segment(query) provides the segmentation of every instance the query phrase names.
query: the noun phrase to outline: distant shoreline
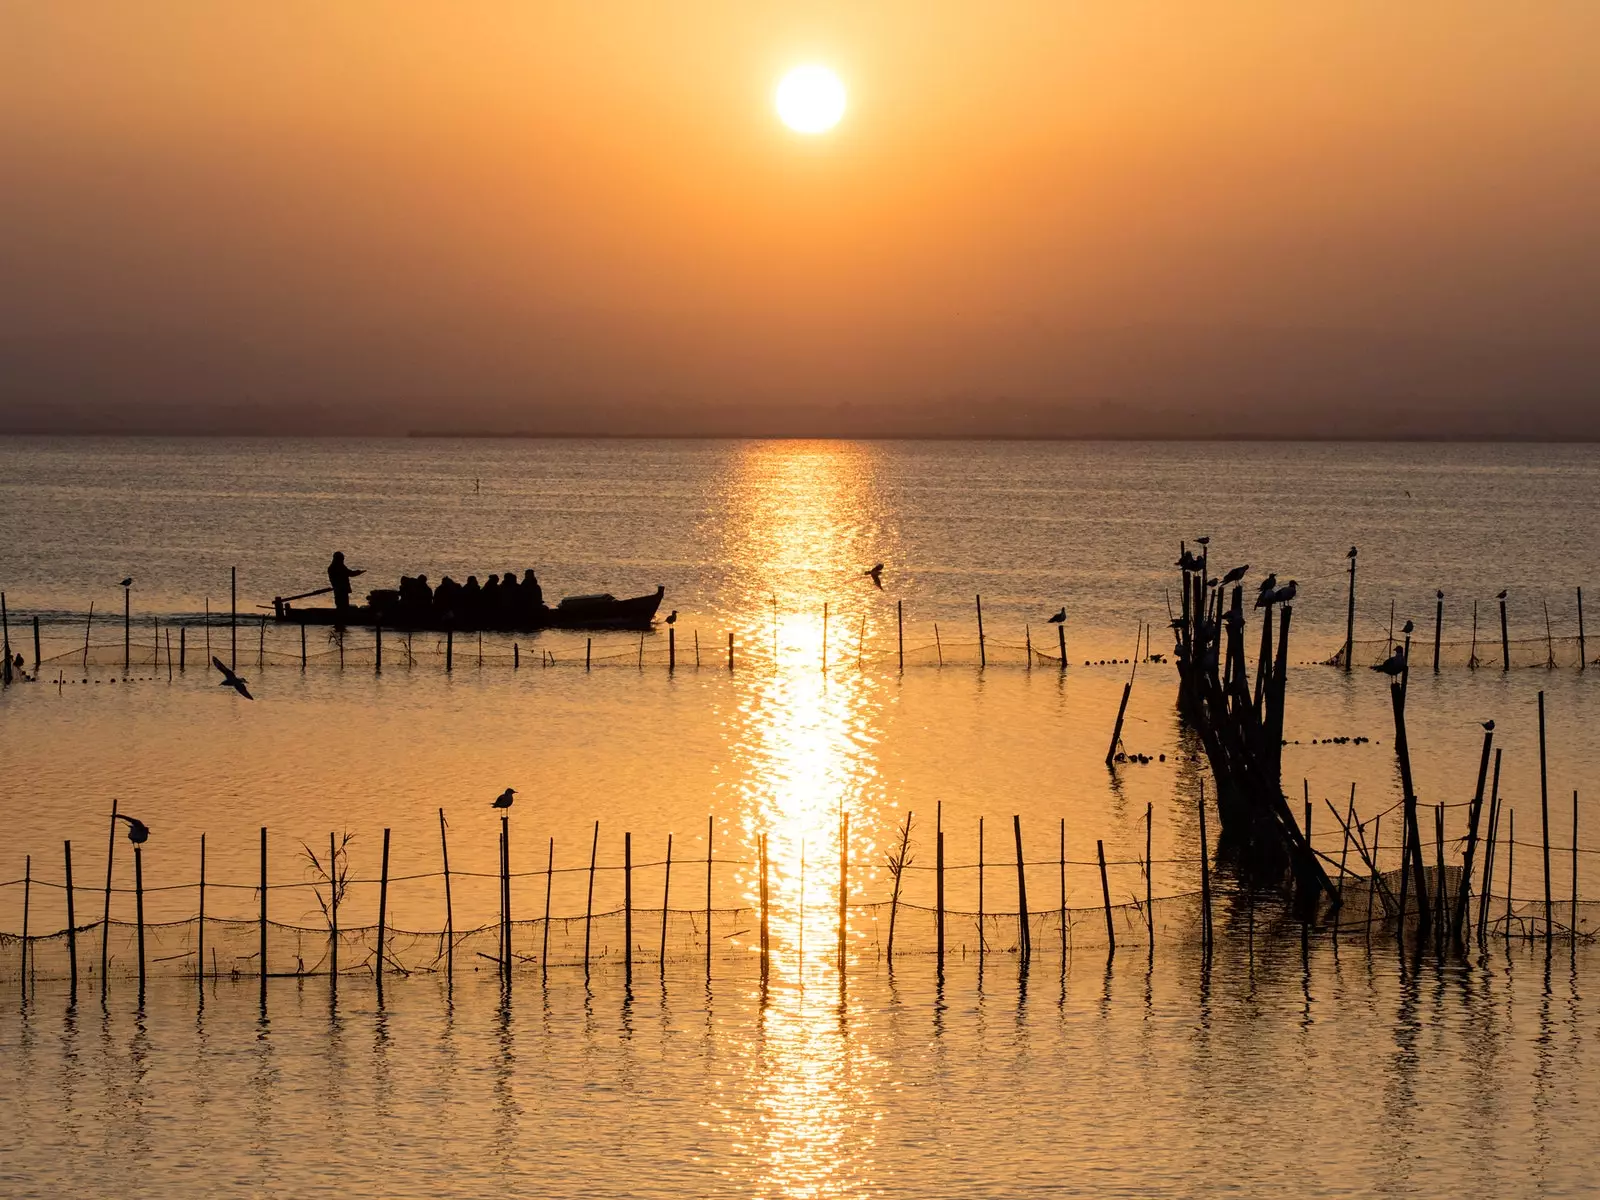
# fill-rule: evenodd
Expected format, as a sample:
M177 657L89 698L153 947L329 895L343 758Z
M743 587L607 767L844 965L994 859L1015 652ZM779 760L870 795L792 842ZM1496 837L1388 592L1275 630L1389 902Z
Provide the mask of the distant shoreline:
M1437 436L1422 434L1359 435L1287 435L1236 433L1194 434L1045 434L1006 432L918 433L729 432L623 432L448 430L289 432L210 430L142 430L86 429L0 431L0 441L82 438L86 439L197 440L344 440L667 441L990 442L1144 444L1241 444L1368 445L1393 444L1466 445L1600 445L1600 436L1539 433L1519 436L1500 434Z

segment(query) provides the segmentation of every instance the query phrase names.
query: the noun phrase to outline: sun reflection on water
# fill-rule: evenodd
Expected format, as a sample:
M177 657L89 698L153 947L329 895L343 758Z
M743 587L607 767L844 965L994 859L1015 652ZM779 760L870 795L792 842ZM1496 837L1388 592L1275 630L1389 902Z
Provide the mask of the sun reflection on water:
M881 874L881 836L893 822L875 748L894 704L893 685L878 674L855 669L861 645L894 621L894 600L862 573L875 561L893 560L893 537L878 520L872 447L760 442L749 446L730 505L728 554L747 590L743 611L769 614L764 626L745 626L740 640L765 652L727 729L744 843L754 848L765 834L769 854L770 959L761 1040L764 1086L745 1143L762 1161L775 1193L798 1196L836 1194L844 1179L860 1184L866 1164L839 1160L846 1131L838 1114L869 1102L870 1050L846 1033L849 1003L839 963L841 838L848 817L848 890L859 895ZM846 922L851 952L869 948L876 932L858 913ZM751 864L743 879L748 904L760 902L759 868Z

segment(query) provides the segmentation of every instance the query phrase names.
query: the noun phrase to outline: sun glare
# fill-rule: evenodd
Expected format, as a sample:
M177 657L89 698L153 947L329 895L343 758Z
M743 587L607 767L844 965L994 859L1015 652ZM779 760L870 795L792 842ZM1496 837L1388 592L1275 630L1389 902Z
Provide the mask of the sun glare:
M846 106L846 90L838 75L824 65L808 64L793 68L783 77L776 90L775 105L780 118L791 130L806 135L820 134L834 127L842 117Z

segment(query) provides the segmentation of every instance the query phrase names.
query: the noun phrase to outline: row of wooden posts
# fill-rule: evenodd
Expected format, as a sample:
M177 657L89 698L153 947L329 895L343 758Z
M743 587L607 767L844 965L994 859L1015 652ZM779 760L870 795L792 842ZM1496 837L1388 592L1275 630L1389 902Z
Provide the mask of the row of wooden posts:
M1347 637L1341 656L1344 672L1350 673L1353 666L1355 630L1357 551L1353 546L1349 554L1347 606ZM1435 620L1432 643L1432 670L1437 674L1440 670L1445 608L1445 592L1436 589ZM1511 667L1507 593L1503 592L1498 595L1502 671L1509 671ZM1579 671L1586 670L1588 663L1586 645L1583 588L1576 587L1576 610ZM1468 666L1475 669L1480 665L1477 656L1479 621L1478 601L1473 600L1472 631ZM1547 665L1554 666L1553 639L1548 602L1543 603L1547 650ZM1394 643L1394 611L1391 603L1389 642Z
M512 939L512 870L509 814L502 814L499 836L497 951L492 959L503 988L511 989L515 963L535 960L516 951ZM328 886L329 973L336 988L339 975L340 902L346 883L339 864L342 851L335 834L329 833L329 855L322 879L308 886ZM256 966L263 1010L267 1002L269 898L267 827L260 828ZM391 829L384 828L380 869L376 948L371 965L380 998L391 962L388 950L388 896ZM900 828L899 846L889 860L893 878L885 956L893 964L904 869L909 865L913 814L908 812ZM946 958L945 843L941 803L935 816L935 958L941 972ZM760 835L757 848L760 969L765 980L770 967L770 859L766 834ZM102 1001L108 997L112 886L118 807L113 801L101 927L99 984ZM1031 927L1020 816L1012 817L1016 856L1018 952L1025 963L1032 955ZM456 939L446 818L441 807L439 821L446 919L441 950L446 978L453 980ZM63 844L70 990L75 1002L79 980L78 926L71 840ZM849 893L849 815L840 813L837 954L841 971L846 960ZM210 973L206 969L206 836L200 835L195 977L199 982L222 975L213 946ZM633 835L624 833L623 966L630 982L634 966ZM142 844L133 845L136 937L139 999L142 1006L147 982ZM1200 800L1202 943L1208 954L1212 946L1211 892L1204 795ZM708 980L712 969L713 856L714 818L707 817L707 856L705 865L704 962ZM592 928L600 823L596 820L589 862L582 965L587 975L593 959ZM1146 805L1144 914L1152 952L1155 938L1152 845L1153 811ZM663 972L668 958L668 919L672 898L673 836L667 835L659 957ZM25 998L29 980L32 856L28 855L24 875L21 980ZM1096 850L1109 951L1116 951L1116 935L1104 842L1097 839ZM554 873L554 837L549 838L541 949L537 960L543 972L548 967L551 893ZM985 954L984 820L978 819L978 954ZM1060 877L1061 951L1067 952L1066 829L1060 820ZM805 899L802 850L801 925L803 939Z

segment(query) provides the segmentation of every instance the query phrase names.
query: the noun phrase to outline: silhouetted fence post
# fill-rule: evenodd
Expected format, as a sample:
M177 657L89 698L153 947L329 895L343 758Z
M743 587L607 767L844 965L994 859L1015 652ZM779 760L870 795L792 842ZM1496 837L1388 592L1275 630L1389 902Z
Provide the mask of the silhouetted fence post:
M903 872L906 868L912 812L908 809L901 832L902 836L894 870L886 953L886 959L892 968L897 913L902 887Z
M1347 636L1344 653L1343 665L1346 675L1352 670L1354 637L1356 582L1357 548L1352 546L1349 552L1349 576L1347 610Z
M1103 844L1103 840L1097 840L1097 855L1102 888L1103 904L1109 951L1114 953L1115 947L1115 937L1110 898L1107 870Z
M1013 820L1016 855L1019 914L1019 948L1022 963L1026 964L1031 957L1031 933L1027 900L1025 862L1020 824L1020 815L1014 814Z
M1460 941L1466 915L1478 836L1479 824L1488 776L1493 738L1493 731L1486 730L1481 753L1480 766L1474 797L1469 810L1468 827L1461 877L1450 923L1450 935L1453 940Z
M203 997L204 964L205 904L206 860L206 835L202 833L200 839L200 862L197 925L196 956L197 966L197 985L199 992Z
M1058 623L1058 639L1060 670L1065 672L1067 664L1067 658L1065 632L1065 622Z
M106 1000L108 975L110 918L117 812L118 800L113 799L108 842L108 850L104 896L100 974L101 994L102 1002Z
M1498 597L1502 638L1503 666L1503 671L1509 671L1510 667L1506 592L1501 592Z
M330 850L327 871L329 886L329 960L330 994L336 995L339 971L338 962L339 933L338 920L339 889L338 862L338 852L335 833L330 830L329 839Z
M978 951L981 962L986 949L985 900L984 818L980 816L978 823L977 895Z
M1396 751L1402 779L1406 847L1403 855L1400 923L1398 931L1403 938L1408 874L1414 886L1418 910L1418 930L1423 933L1430 928L1429 900L1426 887L1424 858L1422 854L1417 813L1417 799L1413 786L1405 714L1405 692L1399 681L1391 682L1391 695L1396 731Z
M237 670L237 567L230 567L230 669Z
M304 623L302 622L299 629L300 645L300 664L303 673L306 669L307 665L307 648L306 629Z
M124 585L124 659L123 670L124 678L128 675L130 669L131 655L131 588ZM9 653L9 644L7 639L7 650Z
M146 982L145 933L143 906L142 857L142 846L134 844L136 914L136 939L138 962L138 1003L141 1010L144 1005Z
M584 955L583 962L586 982L589 975L591 944L593 895L597 856L598 838L600 822L596 820L594 829L589 869L584 928Z
M1570 931L1572 942L1575 949L1578 935L1578 806L1579 794L1575 788L1573 795L1571 859L1571 902Z
M1502 751L1497 749L1495 753L1495 767L1491 788L1488 826L1478 912L1478 939L1481 945L1487 934L1487 925L1500 811L1500 801L1498 790Z
M897 600L897 644L899 668L903 671L904 663L903 613L903 600Z
M731 673L734 669L735 660L734 651L734 633L729 631L727 641L727 647L728 669Z
M975 595L975 603L977 616L978 638L980 657L980 668L986 667L986 650L981 601L981 595Z
M944 836L942 829L936 829L936 861L935 865L936 883L936 903L935 907L936 927L936 956L938 971L942 975L945 956L945 869Z
M838 948L839 968L842 974L844 969L847 949L848 917L848 897L849 891L848 878L849 856L849 820L848 811L841 814L840 851L840 870L838 936Z
M632 936L633 929L631 832L624 831L624 937L625 941L624 954L625 978L627 984L631 986L633 953Z
M669 643L669 661L668 665L669 669L669 674L675 672L675 627L670 625L668 626Z
M1444 593L1439 589L1436 593L1436 616L1433 655L1433 670L1435 674L1439 673L1442 630L1442 623L1444 607Z
M1153 805L1147 801L1146 825L1147 823L1145 855L1147 936L1152 954L1154 943L1153 895L1153 864L1152 853L1153 831ZM1307 810L1307 838L1309 843L1310 830L1308 801Z
M1203 952L1209 955L1211 948L1212 928L1210 868L1205 806L1204 783L1202 779L1198 807L1201 860L1202 946Z
M39 617L35 615L32 619L32 625L34 648L34 667L36 677L39 672L42 659L41 654L40 629ZM169 667L170 665L170 653L169 655Z
M1580 586L1577 590L1577 609L1580 670L1586 670L1587 662L1583 607L1583 593Z
M445 952L447 976L447 982L453 982L453 950L454 946L453 925L453 909L445 814L441 806L438 812L441 841L444 893L446 911L445 934Z
M29 926L31 891L31 854L25 857L25 867L22 922L22 929L20 941L21 959L20 990L22 1001L26 1003L28 992L28 972ZM141 1008L142 1006L142 976L143 960L141 952ZM141 925L141 948L142 946L142 923ZM137 860L138 850L136 846L135 852Z
M390 828L385 828L383 832L383 841L380 874L380 886L375 973L378 1002L381 1006L383 998L383 978L387 923L387 899L390 841Z
M1060 818L1059 835L1059 893L1060 897L1059 918L1060 927L1059 929L1062 959L1062 970L1064 974L1067 951L1067 912L1066 863L1065 855L1066 845L1064 818Z
M551 919L551 895L553 883L553 852L554 840L552 835L549 839L547 863L547 884L545 900L540 961L541 965L541 978L547 977L549 934Z
M382 657L383 649L382 628L381 624L375 626L375 674L381 675L382 667Z
M586 638L585 667L587 673L591 670L592 654L592 636Z
M706 978L708 985L711 978L712 950L712 880L714 825L714 816L708 816L707 835L705 927L706 948L705 955Z
M510 847L509 822L509 812L502 815L502 833L504 846L502 884L502 915L504 952L502 966L504 987L508 996L512 985L512 968L514 959Z
M180 625L180 639L178 663L178 669L180 673L186 673L186 635L187 625ZM302 627L302 639L303 637L303 625Z
M260 880L259 953L260 983L259 988L261 1009L265 1014L267 999L268 958L267 950L268 924L268 862L267 827L261 827L259 855L260 859Z
M661 968L661 973L664 977L667 952L668 919L670 899L670 881L672 861L673 835L669 832L667 841L662 901L662 915L660 945L658 960Z
M1107 767L1113 766L1124 723L1125 715L1131 691L1132 679L1125 683L1111 740L1105 760Z
M445 667L447 674L453 670L453 629L446 628L446 658Z
M764 984L768 976L769 968L769 875L767 834L763 833L758 838L759 882L758 889L759 915L758 928L760 972Z
M821 649L821 670L826 673L828 654L829 610L829 603L825 600L823 610Z
M1552 935L1553 906L1550 873L1550 844L1547 771L1545 693L1541 690L1538 695L1540 778L1544 889L1545 933L1548 941Z
M71 846L70 840L65 840L64 845L64 861L70 981L69 1003L75 1005L78 980L77 946Z

